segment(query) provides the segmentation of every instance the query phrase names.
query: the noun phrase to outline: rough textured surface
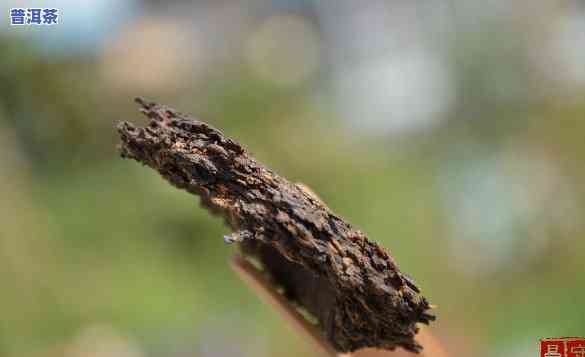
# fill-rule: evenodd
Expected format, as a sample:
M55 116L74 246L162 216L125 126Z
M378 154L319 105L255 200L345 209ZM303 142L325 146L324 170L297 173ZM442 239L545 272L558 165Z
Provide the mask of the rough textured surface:
M155 169L174 186L200 196L202 204L213 212L222 214L235 233L225 238L226 242L239 242L246 253L256 255L275 282L283 286L288 297L301 305L318 318L320 327L326 337L337 350L345 352L364 347L393 349L399 346L415 352L422 348L414 340L417 322L427 323L435 318L428 313L430 306L413 281L399 270L393 258L375 243L334 213L316 197L301 186L289 182L253 159L240 144L226 137L218 130L167 107L137 99L142 111L151 121L145 128L138 128L127 122L119 123L118 128L121 138L120 152L123 157L131 158Z

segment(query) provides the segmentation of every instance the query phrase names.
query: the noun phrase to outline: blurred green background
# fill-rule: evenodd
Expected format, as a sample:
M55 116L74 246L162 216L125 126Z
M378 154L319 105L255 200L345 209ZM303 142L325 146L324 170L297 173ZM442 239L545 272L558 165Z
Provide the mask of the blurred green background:
M292 181L305 183L321 196L330 207L391 251L403 270L413 276L431 302L439 306L433 330L455 356L537 356L539 338L585 335L585 192L581 186L585 176L585 7L581 1L339 1L281 0L227 1L85 0L25 1L7 0L0 5L0 356L294 356L313 353L293 330L249 292L225 264L236 249L223 243L226 226L198 206L198 199L170 187L151 170L118 158L114 126L118 119L144 123L131 99L142 95L202 118L242 143L253 155ZM52 7L61 10L58 26L10 26L11 7Z

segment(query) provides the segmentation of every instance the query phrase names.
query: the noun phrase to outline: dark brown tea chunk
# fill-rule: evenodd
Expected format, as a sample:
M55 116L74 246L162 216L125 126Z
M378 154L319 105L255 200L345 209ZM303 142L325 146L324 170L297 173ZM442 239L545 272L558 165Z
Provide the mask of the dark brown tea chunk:
M341 353L364 347L393 349L399 346L414 352L420 351L422 347L413 340L418 330L416 324L434 320L434 316L429 313L430 307L413 280L400 271L392 257L381 247L334 213L317 198L300 185L293 184L254 160L240 144L226 137L217 129L167 107L137 99L142 111L150 120L146 127L140 129L125 121L118 125L121 141L120 150L122 157L134 159L156 170L173 185L201 197L202 205L215 213L222 214L235 233L225 238L226 242L238 242L246 253L257 258L276 283L283 287L286 295L315 316L325 337Z

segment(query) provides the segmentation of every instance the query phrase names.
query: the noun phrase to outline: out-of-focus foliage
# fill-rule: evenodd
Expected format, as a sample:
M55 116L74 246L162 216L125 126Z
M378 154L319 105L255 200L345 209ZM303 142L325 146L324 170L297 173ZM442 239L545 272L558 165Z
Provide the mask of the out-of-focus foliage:
M370 64L358 47L338 44L357 40L340 28L334 46L328 42L327 19L335 10L286 0L290 8L277 1L269 14L251 5L255 16L233 15L229 6L204 6L210 19L220 19L234 34L205 42L188 31L202 23L214 30L214 22L197 13L188 16L173 8L158 21L153 13L128 20L129 24L91 52L57 55L49 53L16 29L5 26L0 39L0 309L0 356L228 356L293 356L310 352L301 339L238 281L225 262L236 251L222 242L227 229L198 206L197 199L166 184L153 171L117 157L114 124L120 119L143 123L131 100L140 94L201 117L242 143L260 160L291 180L303 182L320 195L329 206L390 250L404 271L413 276L439 310L436 332L452 351L466 354L520 356L535 354L538 338L580 335L585 331L585 241L582 155L585 151L585 84L565 85L566 77L539 71L547 55L535 52L533 23L509 28L498 23L455 23L457 32L440 51L445 67L431 66L418 49L404 63ZM384 112L385 95L398 95L389 102L428 103L394 87L426 88L425 79L410 75L416 71L440 79L438 68L445 68L452 92L440 111L414 125L407 118L431 115L424 110ZM342 95L364 99L362 104L335 101L331 87L337 72L341 79ZM372 19L373 32L362 35L363 41L384 41L379 29ZM570 11L540 15L560 23ZM408 123L405 131L398 130L402 121L387 122L403 116ZM345 71L353 66L362 68L346 78ZM177 34L194 36L175 43ZM231 59L215 59L219 52ZM203 60L196 48L211 58ZM565 61L558 70L566 74ZM410 53L406 46L396 53ZM396 1L397 11L406 5Z

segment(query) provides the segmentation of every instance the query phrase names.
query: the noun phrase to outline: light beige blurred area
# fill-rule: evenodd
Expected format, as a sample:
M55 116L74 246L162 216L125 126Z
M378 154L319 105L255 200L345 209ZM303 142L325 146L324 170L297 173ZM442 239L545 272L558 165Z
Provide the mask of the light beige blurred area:
M319 35L312 24L301 16L289 16L277 15L269 18L251 34L246 51L246 56L251 72L260 79L276 85L289 87L298 86L314 77L319 70L320 62L320 42Z
M537 356L540 338L584 335L585 245L585 165L585 5L580 1L446 1L254 0L250 1L56 0L41 2L8 0L0 3L0 320L0 357L105 356L138 357L294 356L314 353L310 346L243 285L225 263L237 251L220 238L228 232L221 220L200 208L196 197L172 188L149 169L118 157L115 124L122 119L144 124L132 100L139 95L201 118L243 144L254 156L285 177L310 187L329 207L384 246L438 308L432 332L453 356ZM10 26L10 8L57 7L61 16L58 26Z
M166 88L175 88L184 86L190 75L195 75L197 62L196 57L202 51L195 35L184 33L180 26L172 19L142 18L136 22L129 25L117 36L105 45L101 57L101 73L104 79L109 86L119 91L128 93L162 91ZM154 49L152 43L157 44Z

